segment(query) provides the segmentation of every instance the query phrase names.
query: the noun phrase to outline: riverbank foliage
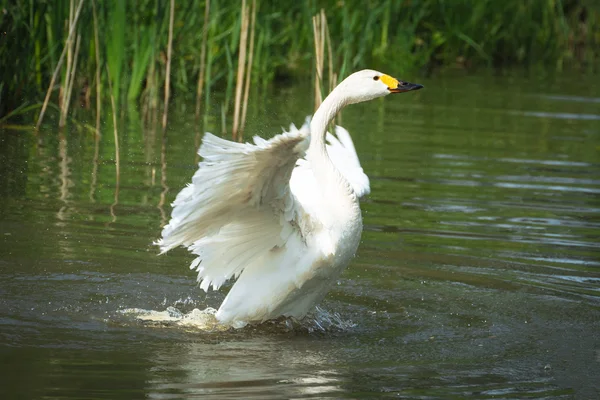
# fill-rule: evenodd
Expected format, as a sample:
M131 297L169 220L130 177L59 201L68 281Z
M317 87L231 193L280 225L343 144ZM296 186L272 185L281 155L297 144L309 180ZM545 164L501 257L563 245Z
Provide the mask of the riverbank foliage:
M467 68L521 66L525 67L540 66L554 70L575 68L596 72L600 55L600 13L597 0L421 0L386 0L380 1L346 0L277 2L257 0L252 82L261 88L277 80L313 78L314 52L312 17L324 8L327 18L334 67L341 77L354 70L367 67L392 69L400 72L410 69L430 71L445 67ZM170 3L165 0L84 0L77 21L73 24L80 0L0 0L0 119L26 109L25 105L41 104L56 69L58 75L50 99L54 104L64 104L66 96L74 103L88 106L94 103L97 90L106 100L110 91L119 105L129 100L150 108L160 107L166 74ZM241 1L210 0L208 24L204 25L206 0L177 0L174 7L172 52L170 87L174 96L196 95L199 71L203 71L206 96L217 84L231 98L234 87L241 27ZM57 69L71 27L74 33L64 63ZM205 68L201 68L201 51L204 29L206 33Z

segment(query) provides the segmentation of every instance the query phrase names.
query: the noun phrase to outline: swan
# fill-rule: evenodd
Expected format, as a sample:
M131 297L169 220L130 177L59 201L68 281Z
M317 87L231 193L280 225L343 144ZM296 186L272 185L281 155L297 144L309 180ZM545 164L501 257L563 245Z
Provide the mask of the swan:
M350 136L344 128L336 127L336 137L326 131L334 116L345 106L388 95L421 89L423 85L400 81L376 70L362 70L347 77L327 96L310 121L298 129L292 124L289 129L269 140L254 136L253 143L238 143L219 138L207 132L198 153L203 158L190 184L176 196L170 221L164 228L158 241L162 254L182 244L197 256L189 268L197 271L200 288L218 290L225 281L237 278L215 315L218 323L238 328L283 316L299 319L305 316L325 295L355 254L361 237L362 221L358 198L369 193L369 180L362 170Z

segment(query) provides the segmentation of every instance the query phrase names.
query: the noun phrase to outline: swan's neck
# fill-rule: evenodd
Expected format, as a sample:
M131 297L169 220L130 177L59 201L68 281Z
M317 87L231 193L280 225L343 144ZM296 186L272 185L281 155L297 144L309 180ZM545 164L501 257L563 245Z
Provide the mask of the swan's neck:
M323 214L320 219L325 225L331 227L341 225L346 229L346 223L361 222L360 209L356 195L348 182L338 170L329 157L326 147L326 136L327 128L337 113L349 102L344 93L343 84L332 91L315 113L310 123L311 139L307 155L314 176L319 186Z
M322 103L313 116L310 125L311 139L308 152L308 158L321 157L329 158L326 151L326 136L327 128L337 114L347 103L344 98L340 89L340 86L339 86L331 92Z

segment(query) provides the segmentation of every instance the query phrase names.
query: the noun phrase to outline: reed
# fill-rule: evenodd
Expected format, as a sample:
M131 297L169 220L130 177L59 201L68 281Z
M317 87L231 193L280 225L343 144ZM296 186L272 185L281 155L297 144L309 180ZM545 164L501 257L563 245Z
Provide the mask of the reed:
M57 77L60 71L61 66L67 51L67 46L65 46L58 61L51 79L48 88L36 125L35 129L38 130L43 120L44 115L47 108L50 97ZM82 0L79 4L74 17L73 22L70 26L69 32L67 38L68 42L71 38L75 31L81 10L84 2Z
M201 102L206 70L206 50L208 37L209 27L210 4L210 0L205 0L204 18L202 32L202 40L200 58L200 66L198 76L198 80L196 96L196 108L195 115L197 121L200 114L200 110Z
M66 92L67 92L72 73L73 53L73 46L74 42L72 37L68 36L66 42L66 47L67 51L66 58L66 69L63 74L59 94L59 103L61 110L59 125L59 127L63 127L65 122L66 112ZM74 0L70 0L69 3L68 26L68 30L70 30L73 24L74 12Z
M127 10L126 6L128 2L117 0L112 0L102 5L107 8L107 21L108 34L106 37L106 62L111 72L111 76L108 81L111 81L111 93L117 106L120 102L120 90L122 83L122 67L124 63L126 50L125 31L127 20Z
M324 40L324 27L322 21L322 13L313 16L312 20L314 43L315 67L314 92L315 93L314 102L314 110L316 111L322 103L323 97L321 86L323 81L323 72Z
M313 24L313 33L315 68L314 90L315 112L321 104L323 99L323 89L328 87L328 92L331 92L337 84L338 74L334 72L334 64L331 40L325 10L321 9L319 14L313 16L312 20ZM325 86L324 75L324 71L325 47L327 47L328 77L328 86ZM341 122L341 113L339 113L331 123L334 125Z
M324 10L322 8L321 12L322 20L325 25L325 36L327 45L328 63L329 92L333 91L333 89L337 86L338 82L338 73L334 71L333 65L334 61L331 39L329 28ZM341 124L342 118L342 111L339 111L335 117L332 123L333 125L337 124Z
M98 32L98 21L96 9L96 4L95 0L92 0L93 13L94 31L94 45L96 65L95 66L96 95L96 138L98 142L100 135L101 105L102 107L101 90L101 75L100 52L100 44ZM97 160L97 153L95 153L95 160Z
M75 93L88 90L91 82L101 82L96 73L99 61L110 66L113 95L117 109L124 92L130 103L141 100L146 118L153 120L163 100L160 90L169 78L170 95L195 96L198 116L202 97L207 110L211 89L224 87L226 95L224 106L228 112L230 99L238 98L239 113L236 130L243 129L243 106L247 85L257 84L263 89L277 79L305 79L310 77L315 49L315 30L310 19L323 8L328 17L325 25L318 16L320 37L330 36L336 45L324 39L319 50L324 62L320 75L328 71L330 61L341 78L349 71L368 66L383 69L392 67L400 73L408 69L433 71L439 68L493 68L518 66L556 70L573 69L597 73L600 64L600 6L596 0L508 0L501 2L493 0L441 0L364 2L360 0L294 2L282 3L257 0L255 6L250 1L196 0L177 2L172 24L176 34L172 37L170 71L167 78L165 52L160 50L168 48L168 31L171 20L170 3L156 0L138 0L134 3L116 0L98 2L82 0L39 2L24 0L0 1L2 33L0 39L0 116L6 115L29 99L43 103L38 122L42 121L50 100L58 103L63 116L71 106L65 102L69 84ZM52 99L59 73L62 78L60 100ZM76 70L72 75L78 33L81 37ZM107 84L97 89L105 100L109 96ZM247 53L245 63L234 62L242 50ZM75 29L82 24L94 29ZM240 44L244 31L246 46ZM191 79L196 89L189 91ZM99 48L99 58L92 49ZM251 58L251 72L246 68ZM41 88L47 88L45 97Z
M120 159L119 140L117 120L117 110L115 98L113 94L113 90L111 80L111 73L108 65L106 66L107 70L108 79L110 90L110 100L112 113L113 125L113 131L115 146L115 154L116 176L117 185L120 178Z
M77 34L77 37L72 64L70 68L67 68L68 72L65 81L66 85L65 86L63 101L59 123L59 128L63 128L66 123L66 119L69 109L73 87L74 82L76 74L80 43L81 41L81 36Z
M170 3L169 32L168 39L167 54L167 58L165 72L165 76L164 103L164 109L162 121L162 125L163 131L166 130L168 110L170 94L171 61L172 57L172 52L173 30L174 19L175 1L171 0Z
M144 78L149 67L154 50L154 45L156 38L156 30L154 25L149 27L142 27L137 33L133 49L132 64L129 86L127 94L127 98L129 102L134 102L139 98L144 82Z
M250 40L248 54L248 61L246 71L244 91L242 105L242 109L240 131L240 136L239 140L241 141L243 132L245 125L247 113L247 108L249 96L251 78L253 66L254 45L255 31L256 12L257 12L256 4L256 0L252 0L251 16L250 29Z
M240 31L240 38L238 52L237 74L236 83L234 110L232 133L233 140L237 140L238 135L240 128L240 116L241 109L242 91L244 84L244 79L246 66L247 44L249 19L248 16L249 12L246 4L246 0L242 0L241 26Z
M110 213L112 217L112 222L115 222L116 220L115 208L118 203L119 192L120 186L120 157L119 140L117 120L117 109L115 99L114 92L111 81L111 74L110 69L108 63L106 66L110 92L109 96L110 98L112 113L114 142L115 156L115 187L114 200L110 207Z

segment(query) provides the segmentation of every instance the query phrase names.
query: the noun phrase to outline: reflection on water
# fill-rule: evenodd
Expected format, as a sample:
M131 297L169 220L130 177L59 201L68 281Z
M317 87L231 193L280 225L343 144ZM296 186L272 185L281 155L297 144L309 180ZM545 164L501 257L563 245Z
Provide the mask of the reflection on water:
M148 381L148 398L176 398L180 396L201 397L215 395L226 398L299 398L304 397L343 396L344 392L343 386L344 376L335 368L323 368L329 361L327 352L317 349L307 351L305 338L297 338L293 341L273 337L256 335L241 341L231 341L211 344L201 343L185 344L180 351L157 352L156 357L157 364L164 370L175 369L184 373L174 379L159 377ZM178 393L170 397L169 392Z
M0 353L3 357L2 386L7 398L180 398L184 397L255 398L597 398L600 390L600 270L600 133L595 86L578 77L572 84L555 86L516 79L472 77L425 81L426 89L409 98L400 96L351 107L344 114L344 124L353 135L364 168L371 177L372 193L363 203L364 233L357 257L313 316L301 322L281 320L236 331L216 329L210 310L219 306L226 291L204 293L198 289L184 249L159 257L152 244L170 214L169 202L189 180L197 162L198 128L182 103L167 133L142 125L135 109L128 111L115 136L109 114L99 136L78 128L58 133L49 125L38 133L0 131ZM291 122L300 123L309 109L311 95L292 87L251 102L247 131L269 137ZM220 108L205 114L205 130L220 131ZM568 87L568 94L551 90Z
M521 114L525 116L537 117L546 118L553 118L571 120L575 120L579 119L584 120L600 120L600 115L592 114L561 113L538 112L528 111L523 111Z

